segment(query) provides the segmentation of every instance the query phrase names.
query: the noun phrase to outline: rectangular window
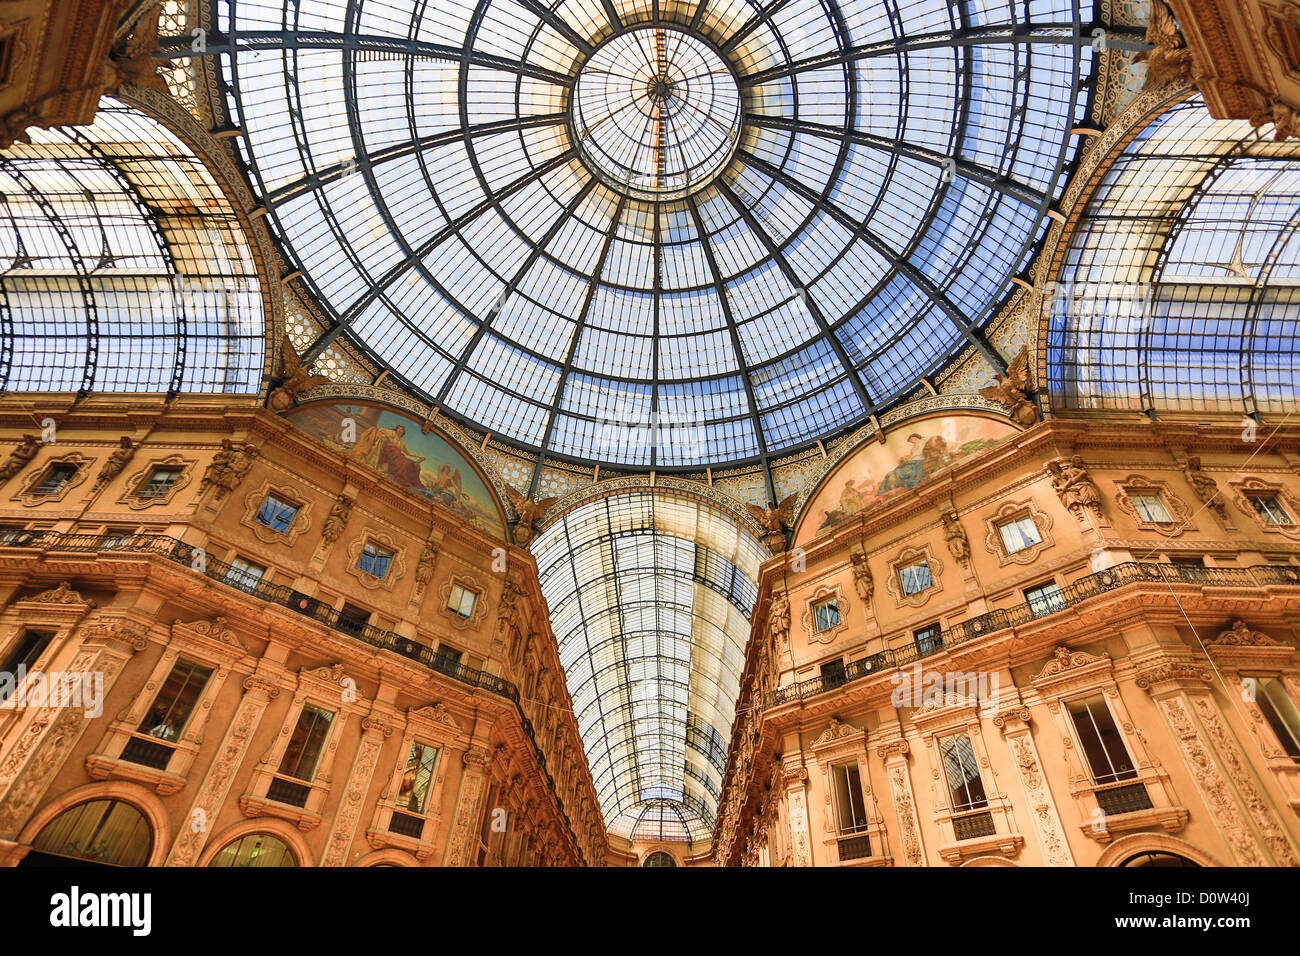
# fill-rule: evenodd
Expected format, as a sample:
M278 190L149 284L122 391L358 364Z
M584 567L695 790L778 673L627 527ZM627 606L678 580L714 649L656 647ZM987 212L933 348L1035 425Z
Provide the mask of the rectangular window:
M1256 678L1258 686L1256 701L1261 711L1286 752L1294 760L1300 761L1300 713L1281 681L1274 677Z
M9 653L0 667L0 673L10 675L11 682L6 680L4 686L0 686L0 703L3 703L16 688L19 678L20 667L24 675L33 666L48 647L54 636L54 632L32 630L27 629Z
M1024 595L1035 616L1043 616L1064 609L1066 605L1059 588L1053 581L1024 590Z
M370 574L378 578L383 578L386 574L393 556L393 552L367 541L358 559L357 568L363 572Z
M1132 505L1141 521L1145 523L1172 523L1172 518L1159 494L1141 493L1134 493L1129 496Z
M942 646L940 625L936 623L913 632L914 640L919 651L922 655L931 653Z
M266 568L242 558L237 557L232 560L224 578L225 582L233 586L247 590L254 589L264 576Z
M867 829L867 822L859 769L856 763L832 767L836 796L839 830L841 834L855 833Z
M338 614L338 623L339 629L351 634L360 634L369 623L371 612L361 607L346 602Z
M1081 748L1088 763L1095 783L1101 784L1136 777L1137 772L1103 695L1097 694L1090 697L1069 702L1067 706L1077 732Z
M439 750L435 747L416 741L412 745L399 791L398 804L403 810L418 814L425 812Z
M938 746L941 757L954 811L970 810L987 806L987 800L973 746L967 734L959 733L938 739Z
M461 662L462 652L446 645L439 645L434 655L433 666L438 669L445 670L454 670Z
M840 658L821 665L820 670L824 687L835 687L844 683L846 675L844 663Z
M32 493L36 495L54 495L59 493L77 473L77 466L73 464L57 463L50 466Z
M838 605L836 599L830 599L813 605L815 628L819 632L831 629L840 623Z
M298 506L289 503L273 495L268 495L262 505L256 517L257 522L282 534L287 532L298 510Z
M932 587L931 573L927 562L921 561L897 569L904 595L912 595Z
M112 550L122 548L128 545L134 536L135 528L118 528L110 527L105 530L98 547L103 550Z
M477 598L477 592L465 588L457 584L453 584L448 598L447 609L465 618L470 618L473 613Z
M309 782L313 778L334 714L311 704L304 704L279 767L279 773Z
M1025 515L997 525L1004 549L1008 555L1015 553L1040 543L1042 539L1036 524L1031 516Z
M1294 522L1291 516L1276 495L1249 495L1249 499L1263 523L1269 526L1292 526Z
M137 730L161 740L173 741L179 738L211 674L211 670L180 658L170 672L155 700L152 708Z
M179 467L157 466L152 471L145 482L140 485L136 493L136 497L145 499L160 498L166 497L177 480L181 477L182 471Z

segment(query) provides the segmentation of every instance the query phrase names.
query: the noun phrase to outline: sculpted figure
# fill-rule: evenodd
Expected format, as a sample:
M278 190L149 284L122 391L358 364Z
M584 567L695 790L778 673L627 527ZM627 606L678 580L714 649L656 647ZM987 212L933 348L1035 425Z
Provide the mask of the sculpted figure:
M14 450L0 468L0 480L6 480L18 474L37 454L42 443L33 435L24 435L21 442Z

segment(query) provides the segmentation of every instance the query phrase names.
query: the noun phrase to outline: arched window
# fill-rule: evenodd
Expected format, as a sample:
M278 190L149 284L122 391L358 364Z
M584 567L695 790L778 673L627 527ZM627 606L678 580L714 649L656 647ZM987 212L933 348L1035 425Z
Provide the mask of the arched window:
M133 806L118 800L100 799L79 804L65 811L43 827L32 844L33 852L23 861L29 864L58 865L51 857L118 866L143 866L148 861L153 843L153 833L143 814Z
M293 867L298 865L293 853L285 843L276 836L265 833L249 833L228 844L219 851L208 865L212 867Z
M1152 852L1148 851L1130 857L1120 865L1124 867L1198 867L1198 864L1182 856L1164 852Z
M642 865L644 867L676 867L677 864L674 858L668 853L664 851L655 851L646 858Z

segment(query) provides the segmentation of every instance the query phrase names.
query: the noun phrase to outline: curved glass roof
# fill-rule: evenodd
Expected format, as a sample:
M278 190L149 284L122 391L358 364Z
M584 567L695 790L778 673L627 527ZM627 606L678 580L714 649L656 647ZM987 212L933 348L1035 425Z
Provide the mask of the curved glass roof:
M320 0L311 3L223 0L208 41L254 188L279 239L334 323L307 354L310 360L339 335L350 336L397 380L481 429L551 456L661 469L758 459L842 430L905 394L969 342L1000 366L979 329L1027 261L1075 148L1070 128L1083 119L1092 59L1093 0L554 0Z
M1300 142L1275 142L1268 129L1256 130L1243 120L1213 120L1198 97L1173 108L1152 122L1110 167L1068 249L1056 288L1051 290L1047 356L1050 389L1055 406L1158 412L1291 413L1300 383L1300 235Z
M0 391L119 392L214 392L254 394L261 388L266 348L266 319L255 257L223 190L192 151L158 121L123 103L105 98L91 126L28 130L31 142L0 151Z
M578 724L606 824L612 832L627 836L655 832L655 839L706 840L712 832L757 590L757 570L764 556L758 540L720 509L690 498L648 491L611 495L581 504L541 532L532 545Z

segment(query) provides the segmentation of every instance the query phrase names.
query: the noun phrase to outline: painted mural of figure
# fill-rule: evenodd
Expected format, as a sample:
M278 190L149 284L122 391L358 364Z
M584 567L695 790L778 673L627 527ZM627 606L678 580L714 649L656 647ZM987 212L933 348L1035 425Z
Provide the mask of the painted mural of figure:
M404 442L405 428L401 423L390 429L384 429L377 425L367 428L359 437L353 452L364 461L366 465L387 474L400 484L410 488L421 488L420 463L425 462L425 457L411 453Z

